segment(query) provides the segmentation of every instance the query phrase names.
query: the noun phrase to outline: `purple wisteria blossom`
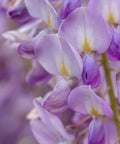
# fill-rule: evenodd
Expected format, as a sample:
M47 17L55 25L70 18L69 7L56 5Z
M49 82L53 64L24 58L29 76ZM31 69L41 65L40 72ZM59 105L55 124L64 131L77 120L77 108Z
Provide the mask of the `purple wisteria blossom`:
M0 57L0 112L2 116L0 120L0 144L85 144L120 144L120 9L120 0L36 0L1 0L0 3L0 44L1 42L0 49L1 50Z
M83 59L83 71L82 75L83 77L83 81L85 85L91 85L92 88L94 88L98 86L100 82L100 78L101 80L100 75L99 68L97 64L94 60L90 55L86 54ZM93 72L94 70L94 76L93 74L92 70Z
M14 19L20 24L24 24L28 22L33 20L33 19L29 14L25 6L24 0L14 0L10 2L9 0L5 0L3 3L3 8L5 9L8 16L8 18Z
M38 100L40 99L36 100L35 101L34 103L38 113L38 116L35 116L38 118L33 118L31 122L31 126L34 134L39 143L44 143L49 144L47 143L54 144L61 142L59 143L61 143L65 141L73 141L74 139L74 135L68 134L64 128L64 127L60 119L56 116L50 113L43 108L41 104L42 103L41 101L43 100Z
M113 61L120 60L120 34L119 30L120 32L119 28L119 26L116 30L116 28L112 28L113 36L113 37L112 41L107 51L107 54L108 58L112 60Z

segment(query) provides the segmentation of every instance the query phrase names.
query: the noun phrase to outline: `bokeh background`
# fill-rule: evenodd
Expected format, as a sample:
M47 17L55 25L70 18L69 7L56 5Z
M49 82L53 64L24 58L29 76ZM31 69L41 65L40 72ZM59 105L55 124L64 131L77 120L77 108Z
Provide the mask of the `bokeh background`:
M14 41L13 37L9 36L10 42L6 40L3 36L6 31L11 30L15 30L20 27L27 23L31 19L25 19L25 17L22 17L22 12L20 16L16 19L13 15L13 19L11 19L8 15L7 11L14 1L15 0L0 0L0 144L35 144L37 143L33 136L29 125L29 121L27 118L28 113L30 112L33 107L33 98L44 95L45 90L46 92L46 87L42 86L34 86L29 84L25 81L27 73L31 70L32 66L32 62L23 58L18 54L17 50L17 46Z

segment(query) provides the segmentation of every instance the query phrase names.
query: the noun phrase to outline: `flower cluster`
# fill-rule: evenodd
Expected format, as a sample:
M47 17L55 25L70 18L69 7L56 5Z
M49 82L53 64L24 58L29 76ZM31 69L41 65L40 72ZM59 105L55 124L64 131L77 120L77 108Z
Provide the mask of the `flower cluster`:
M44 85L45 89L49 87L49 92L47 89L44 95L34 99L33 101L34 107L27 116L30 121L30 125L33 133L36 139L39 144L120 144L120 110L119 112L120 104L120 9L120 0L43 0L6 0L1 2L1 4L4 8L9 18L18 23L19 27L14 30L8 31L2 34L4 39L4 43L12 49L12 48L17 50L18 54L33 63L32 70L26 75L26 81L28 84L35 85L40 87Z

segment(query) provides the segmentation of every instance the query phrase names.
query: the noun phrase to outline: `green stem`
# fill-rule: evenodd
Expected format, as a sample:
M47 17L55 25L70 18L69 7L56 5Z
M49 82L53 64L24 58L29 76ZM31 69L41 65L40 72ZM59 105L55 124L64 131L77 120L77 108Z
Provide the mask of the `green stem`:
M115 124L118 137L120 138L120 131L119 126L120 128L120 123L118 118L119 112L117 108L117 104L116 97L115 96L113 87L111 78L111 74L109 68L109 63L105 53L103 54L102 55L102 63L104 70L106 79L107 85L110 89L109 92L110 104L113 111L114 116L113 119Z

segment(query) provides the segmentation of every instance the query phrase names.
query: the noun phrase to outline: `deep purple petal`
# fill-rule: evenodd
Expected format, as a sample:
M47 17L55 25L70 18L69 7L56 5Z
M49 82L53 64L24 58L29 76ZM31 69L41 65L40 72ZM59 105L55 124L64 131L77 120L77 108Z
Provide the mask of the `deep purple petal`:
M82 75L84 84L87 85L91 85L92 89L93 88L97 87L100 83L100 78L101 80L100 75L99 68L96 62L95 61L90 55L86 54L83 59L83 71Z
M79 0L64 0L63 4L62 5L60 13L60 17L63 19L67 17L73 10L81 6L81 1Z
M112 43L107 51L107 56L110 60L115 61L120 60L120 47L116 44L113 42Z
M88 137L88 144L105 144L105 132L104 127L102 121L98 118L94 118L90 124L89 128Z
M110 46L107 51L107 55L109 59L114 61L119 60L120 60L120 33L119 29L112 28L113 36L113 38Z

